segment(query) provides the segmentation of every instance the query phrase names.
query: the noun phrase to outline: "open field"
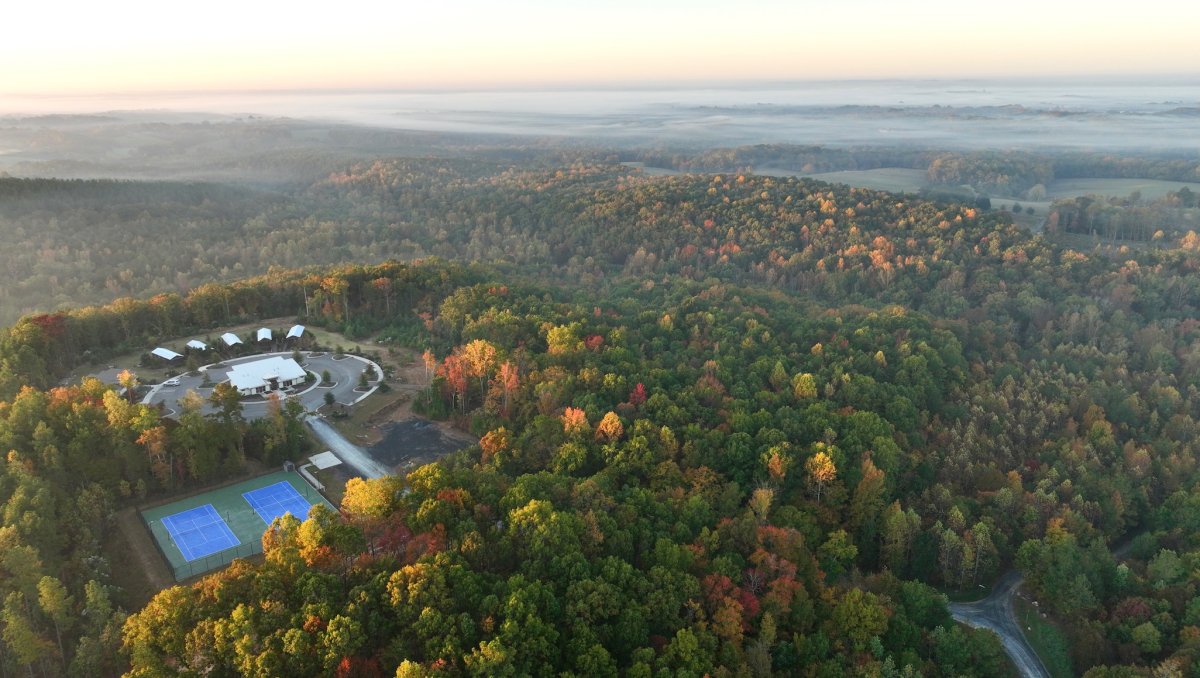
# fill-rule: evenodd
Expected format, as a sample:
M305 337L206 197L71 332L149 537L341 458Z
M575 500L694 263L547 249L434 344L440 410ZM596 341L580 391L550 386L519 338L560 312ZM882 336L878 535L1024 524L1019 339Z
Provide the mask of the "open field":
M991 203L993 210L1004 211L1012 214L1014 223L1036 233L1041 233L1049 213L1051 203L1047 201L1027 201L1004 198L991 198ZM1016 203L1022 208L1020 213L1012 213L1012 207ZM1033 214L1027 214L1026 207L1034 210Z
M1089 195L1099 195L1123 198L1136 191L1140 192L1143 199L1158 199L1163 197L1169 192L1174 192L1186 187L1196 192L1200 192L1200 183L1142 179L1071 178L1053 181L1046 186L1048 198L1058 199Z
M1067 247L1080 251L1099 251L1110 256L1123 256L1131 250L1138 250L1161 249L1173 246L1169 240L1149 241L1117 240L1113 242L1095 235L1076 233L1059 232L1048 234L1048 238L1060 246Z
M1144 199L1157 199L1186 187L1200 194L1200 183L1146 179L1071 178L1052 181L1046 187L1048 200L1039 202L1016 200L1024 206L1032 206L1039 210L1054 200L1087 195L1099 195L1122 198L1139 191ZM808 173L790 170L770 168L755 168L754 173L765 176L788 177L804 177L865 188L895 192L917 192L928 184L924 170L901 168L883 168L868 170L853 170L819 173ZM992 197L993 205L999 207L1002 203L1011 206L1013 199Z
M852 170L821 173L807 173L789 170L769 168L755 168L754 173L759 175L777 177L805 177L833 183L838 183L863 188L893 192L918 192L928 183L925 170L901 168L883 168L868 170Z
M643 174L650 176L674 176L682 173L673 169L646 165L642 162L622 162L621 165L631 168L641 170Z

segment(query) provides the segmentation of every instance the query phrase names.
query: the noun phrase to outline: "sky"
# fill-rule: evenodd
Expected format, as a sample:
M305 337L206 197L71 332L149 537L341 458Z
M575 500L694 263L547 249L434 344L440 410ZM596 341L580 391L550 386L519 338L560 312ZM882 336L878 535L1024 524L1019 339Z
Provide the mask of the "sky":
M58 95L128 92L329 89L439 89L847 79L1115 76L1200 73L1200 3L1157 0L1118 3L1105 0L1009 0L1001 4L940 0L764 0L614 0L582 2L577 0L338 1L216 0L193 3L135 0L22 2L6 7L0 37L0 93Z

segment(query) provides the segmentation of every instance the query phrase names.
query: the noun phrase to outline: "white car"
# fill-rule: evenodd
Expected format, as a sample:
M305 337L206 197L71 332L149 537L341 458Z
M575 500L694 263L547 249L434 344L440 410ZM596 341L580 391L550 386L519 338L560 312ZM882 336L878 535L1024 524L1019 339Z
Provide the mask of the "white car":
M177 377L173 377L163 382L163 386L180 386L180 379Z

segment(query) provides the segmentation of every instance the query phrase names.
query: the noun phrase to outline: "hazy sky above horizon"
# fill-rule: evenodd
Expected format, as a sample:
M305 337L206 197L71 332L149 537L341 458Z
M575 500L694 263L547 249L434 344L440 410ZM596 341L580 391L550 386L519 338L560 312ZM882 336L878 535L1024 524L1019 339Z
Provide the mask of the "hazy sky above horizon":
M5 30L0 40L0 93L58 94L229 89L502 87L530 85L881 78L931 78L1165 74L1194 74L1200 70L1199 3L1150 0L1138 3L1014 0L1001 5L944 0L905 3L886 0L712 2L708 0L618 0L583 2L568 0L515 0L505 3L469 0L452 3L361 2L323 3L218 0L189 4L134 0L103 3L70 1L63 3L21 3L6 9Z

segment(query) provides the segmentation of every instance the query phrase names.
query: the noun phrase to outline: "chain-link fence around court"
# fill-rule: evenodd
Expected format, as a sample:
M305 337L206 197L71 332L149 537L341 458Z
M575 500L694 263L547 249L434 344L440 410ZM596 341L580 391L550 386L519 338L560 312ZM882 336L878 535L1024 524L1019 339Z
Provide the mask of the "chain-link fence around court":
M262 552L262 535L268 527L242 495L248 492L281 482L287 482L312 505L323 504L332 509L332 505L295 472L282 471L201 493L167 504L142 510L141 515L152 535L157 550L170 566L176 581L183 581L227 565L235 559L253 556ZM205 505L211 505L216 513L227 525L239 541L236 546L188 560L163 522L164 518Z

